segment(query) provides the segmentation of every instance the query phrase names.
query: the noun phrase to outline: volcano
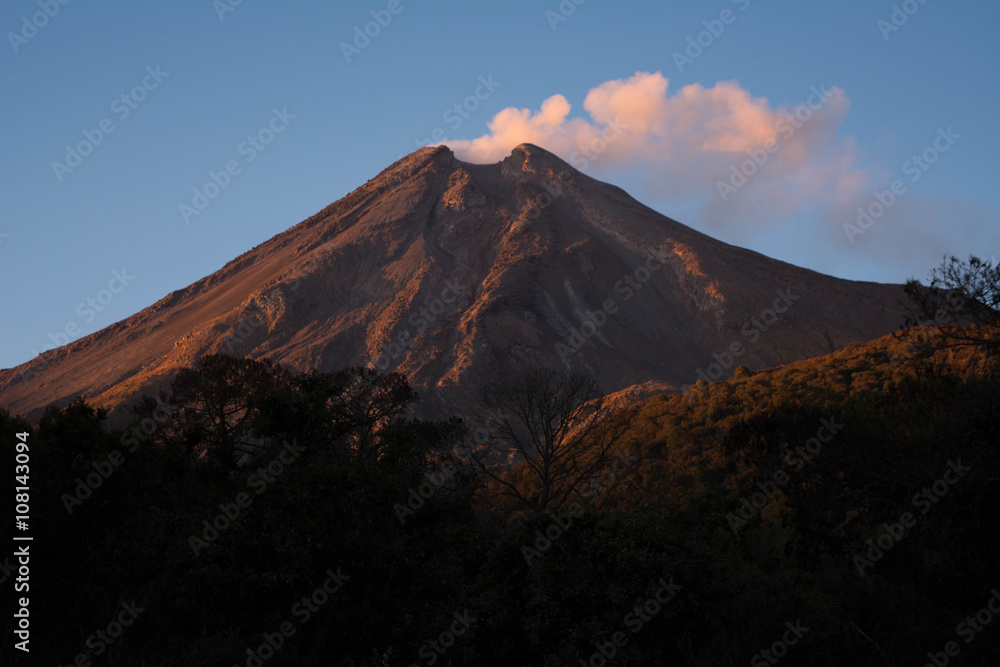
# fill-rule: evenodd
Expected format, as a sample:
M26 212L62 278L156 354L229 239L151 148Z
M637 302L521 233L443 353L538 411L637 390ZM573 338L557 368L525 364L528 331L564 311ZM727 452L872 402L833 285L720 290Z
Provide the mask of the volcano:
M107 328L0 373L0 406L33 419L49 404L63 405L82 394L120 416L139 395L166 387L176 371L211 353L272 359L288 369L330 371L352 365L403 372L422 395L424 410L439 417L466 414L475 390L490 380L510 377L528 367L548 367L590 374L605 391L629 396L677 390L700 379L723 379L741 365L754 369L821 355L887 334L902 324L902 286L837 279L720 242L646 207L619 188L584 175L541 147L523 143L500 163L480 165L461 162L447 146L425 147L398 161L341 200L232 261L214 273Z

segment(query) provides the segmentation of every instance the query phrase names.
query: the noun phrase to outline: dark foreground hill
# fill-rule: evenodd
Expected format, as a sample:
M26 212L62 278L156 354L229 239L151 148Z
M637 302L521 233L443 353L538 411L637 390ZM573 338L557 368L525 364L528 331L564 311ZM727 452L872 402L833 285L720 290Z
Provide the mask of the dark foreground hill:
M447 457L457 435L453 425L370 418L376 400L317 405L311 398L351 387L359 375L308 375L271 385L287 410L259 416L264 447L255 460L235 470L200 449L196 403L173 406L180 423L158 416L159 428L106 432L101 415L82 402L47 413L35 429L0 410L0 433L25 432L32 449L32 664L78 664L227 666L586 665L801 665L920 665L960 654L957 665L990 665L1000 651L996 613L1000 568L995 508L1000 504L998 382L973 354L951 351L921 359L931 343L908 347L889 337L788 366L738 373L739 378L648 401L625 412L628 429L615 441L615 462L577 495L542 516L505 508L462 462ZM401 384L389 382L391 413L398 417L410 397ZM11 616L4 623L3 664L15 664ZM0 473L13 480L14 456L4 456ZM522 465L507 478L529 480ZM10 586L12 562L0 559Z

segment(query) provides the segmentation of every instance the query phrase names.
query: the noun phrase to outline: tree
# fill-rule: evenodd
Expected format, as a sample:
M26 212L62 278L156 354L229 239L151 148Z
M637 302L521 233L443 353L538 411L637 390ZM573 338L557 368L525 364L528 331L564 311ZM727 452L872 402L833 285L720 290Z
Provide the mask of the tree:
M612 411L595 381L581 374L564 375L552 369L532 369L513 381L489 383L482 391L479 402L486 421L495 425L493 433L482 446L470 447L469 458L473 465L499 486L501 495L510 496L538 513L561 506L586 481L597 477L607 463L618 431L616 421L611 418ZM526 482L521 482L504 473L515 462L525 466Z
M72 460L77 457L82 461L93 461L107 455L109 439L104 427L109 411L103 407L95 407L87 403L85 396L78 396L72 403L61 409L53 405L47 407L38 422L40 437L62 449L65 456Z
M405 412L418 396L401 373L381 374L374 369L351 367L331 373L321 373L314 370L290 378L290 390L273 396L262 409L262 424L268 432L296 435L314 444L341 449L352 458L376 461L385 455L385 434L390 425L402 419Z
M906 327L931 327L938 336L939 347L978 346L992 354L1000 349L1000 266L972 255L966 263L951 255L943 261L941 266L931 270L929 285L924 285L912 278L903 286L914 310L906 319ZM941 329L942 324L957 325Z
M339 375L346 387L334 400L334 404L351 426L351 445L357 456L363 459L377 459L385 455L384 440L380 435L391 423L400 418L403 412L417 399L417 395L409 385L404 375L395 372L383 375L374 369L355 367L340 371Z
M267 398L288 385L288 374L269 359L259 361L232 357L225 355L205 355L199 359L198 368L183 368L171 383L168 402L179 407L164 420L163 428L168 435L187 444L196 455L203 456L229 470L234 470L244 457L256 453L262 443L259 426L261 410Z

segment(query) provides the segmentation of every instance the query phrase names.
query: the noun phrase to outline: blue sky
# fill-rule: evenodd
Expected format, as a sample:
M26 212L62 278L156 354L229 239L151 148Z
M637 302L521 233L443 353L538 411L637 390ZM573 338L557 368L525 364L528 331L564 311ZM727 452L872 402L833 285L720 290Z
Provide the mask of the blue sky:
M628 134L588 161L587 174L617 184L657 210L725 241L843 278L892 282L924 276L945 254L994 256L1000 241L1000 90L1000 4L993 2L624 2L450 3L421 0L338 2L109 2L16 1L0 4L0 65L2 141L0 153L0 298L3 308L0 368L28 361L69 329L74 340L139 311L337 200L441 131L463 156L501 154L522 130L493 120L505 110L567 160L575 144L607 130L610 114L627 113ZM723 201L719 186L766 144L769 123L797 110L807 118L790 138L779 134L767 161ZM853 239L846 227L895 182L902 187L882 215ZM234 174L200 212L185 217L179 208L232 162ZM813 89L838 91L814 110L804 107ZM344 47L377 18L367 29L374 35L346 55ZM680 117L693 117L701 132L684 133ZM935 161L916 169L911 160L925 152ZM81 144L86 156L67 158L67 147Z

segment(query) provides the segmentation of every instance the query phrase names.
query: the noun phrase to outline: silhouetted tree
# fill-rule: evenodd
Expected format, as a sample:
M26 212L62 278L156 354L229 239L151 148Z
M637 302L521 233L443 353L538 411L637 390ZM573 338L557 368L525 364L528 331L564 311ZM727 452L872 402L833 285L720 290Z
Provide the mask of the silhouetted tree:
M385 455L384 441L380 436L380 432L396 419L417 399L417 395L409 385L405 377L399 373L382 374L372 368L354 367L339 372L338 377L344 384L344 390L337 396L331 398L332 407L342 414L352 427L350 435L351 445L357 456L366 459L378 459Z
M199 359L198 368L181 370L171 383L168 402L178 407L163 422L164 430L170 438L179 439L197 455L217 463L227 470L234 470L244 456L255 453L263 443L260 428L261 409L266 398L289 385L288 373L268 359L259 361L232 357L225 355L205 355Z
M936 347L967 346L981 346L992 354L1000 349L1000 266L974 256L964 263L952 255L931 271L929 284L925 286L915 279L910 279L903 288L910 299L914 312L906 318L906 326L934 327ZM951 326L941 329L941 325L975 325L970 327Z
M340 448L350 457L375 461L386 455L384 434L389 425L400 420L417 397L404 376L398 373L382 374L372 369L353 367L330 373L312 371L290 378L288 391L274 392L261 408L261 425L267 432L288 434L303 438L313 445Z
M510 496L538 513L561 506L586 481L594 478L605 468L617 430L611 416L612 412L595 381L579 373L565 375L553 369L531 369L513 381L489 383L482 391L479 402L486 421L495 424L492 435L485 444L469 448L469 457L474 466L500 486L502 495ZM527 488L505 472L511 465L522 461L527 468Z
M46 408L39 421L38 426L41 437L51 442L56 443L71 460L75 457L80 457L84 461L90 461L104 455L106 451L107 434L103 426L109 411L102 407L95 407L88 404L85 396L80 396L64 408L60 409L51 405Z

